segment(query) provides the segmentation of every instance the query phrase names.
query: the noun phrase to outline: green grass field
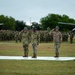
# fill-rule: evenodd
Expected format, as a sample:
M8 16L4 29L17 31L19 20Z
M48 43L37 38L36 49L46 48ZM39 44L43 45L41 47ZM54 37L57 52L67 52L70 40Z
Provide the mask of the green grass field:
M75 75L75 61L37 61L33 60L35 61L25 60L0 60L0 75ZM0 42L0 56L23 56L23 52L22 43L8 42L9 43L5 42ZM54 49L53 45L54 47L53 43L41 43L38 47L38 56L54 56ZM69 42L65 42L61 44L60 52L60 56L75 57L75 41L74 44L70 44ZM30 44L29 49L29 56L32 56L32 48Z

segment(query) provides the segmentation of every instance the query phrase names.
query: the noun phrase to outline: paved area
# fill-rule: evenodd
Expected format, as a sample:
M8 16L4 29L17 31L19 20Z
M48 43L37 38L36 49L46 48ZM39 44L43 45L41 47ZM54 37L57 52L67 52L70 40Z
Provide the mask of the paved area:
M39 56L36 58L32 58L31 56L27 57L17 56L0 56L0 60L47 60L60 61L64 61L75 60L75 57L58 57L60 58L48 57Z

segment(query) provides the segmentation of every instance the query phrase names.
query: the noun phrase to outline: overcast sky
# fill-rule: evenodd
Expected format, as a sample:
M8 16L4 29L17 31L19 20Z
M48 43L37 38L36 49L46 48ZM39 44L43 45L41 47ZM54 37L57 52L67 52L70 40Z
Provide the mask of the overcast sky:
M65 14L69 16L70 17L75 19L75 0L0 0L0 16L2 14L6 16L11 16L17 20L21 20L25 22L30 23L30 18L31 16L31 21L39 22L41 18L46 16L50 13L58 14L62 15Z

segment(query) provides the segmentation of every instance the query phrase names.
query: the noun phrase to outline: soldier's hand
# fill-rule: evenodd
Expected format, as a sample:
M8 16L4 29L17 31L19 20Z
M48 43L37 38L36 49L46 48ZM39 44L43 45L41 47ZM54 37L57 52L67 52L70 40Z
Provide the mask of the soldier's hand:
M55 29L52 29L53 32Z
M60 40L60 45L62 42L62 40Z

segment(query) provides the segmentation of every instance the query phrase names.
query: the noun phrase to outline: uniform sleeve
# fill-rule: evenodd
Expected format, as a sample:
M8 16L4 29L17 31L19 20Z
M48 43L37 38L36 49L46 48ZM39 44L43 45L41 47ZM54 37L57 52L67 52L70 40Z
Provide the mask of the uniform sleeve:
M53 36L54 32L54 29L52 29L49 33L49 35Z
M31 41L31 35L29 31L28 36L29 44Z
M40 41L40 34L38 32L37 37L37 42L39 45Z
M60 42L62 42L62 35L60 31Z
M38 40L40 43L40 33L38 36Z

